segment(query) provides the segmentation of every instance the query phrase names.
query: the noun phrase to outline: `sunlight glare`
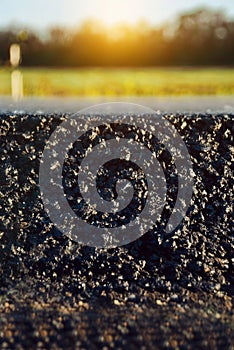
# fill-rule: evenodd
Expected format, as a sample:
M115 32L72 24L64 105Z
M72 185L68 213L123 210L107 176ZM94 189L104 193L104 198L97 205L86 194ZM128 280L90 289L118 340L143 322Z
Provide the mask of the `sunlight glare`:
M113 25L121 23L131 24L136 23L140 18L141 20L141 15L142 1L136 0L100 0L97 9L96 14L97 18L103 22L103 24L112 26Z

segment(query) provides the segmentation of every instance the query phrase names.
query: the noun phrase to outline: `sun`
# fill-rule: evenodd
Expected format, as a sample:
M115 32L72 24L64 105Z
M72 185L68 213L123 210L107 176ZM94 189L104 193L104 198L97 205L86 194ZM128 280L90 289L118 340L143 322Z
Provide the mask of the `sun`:
M96 13L96 17L106 25L114 25L120 23L125 23L130 24L134 23L141 18L141 10L142 2L138 0L100 0L97 4Z

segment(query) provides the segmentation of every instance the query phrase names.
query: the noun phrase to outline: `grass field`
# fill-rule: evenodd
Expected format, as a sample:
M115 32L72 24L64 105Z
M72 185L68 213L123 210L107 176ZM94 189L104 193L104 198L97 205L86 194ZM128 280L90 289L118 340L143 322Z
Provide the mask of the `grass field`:
M230 95L234 94L234 69L220 69L216 68L204 69L181 68L157 69L55 69L47 69L25 68L21 70L24 81L24 95L27 96L123 96L158 96L173 95L177 96L184 95ZM11 95L11 90L10 81L11 69L0 68L0 95Z

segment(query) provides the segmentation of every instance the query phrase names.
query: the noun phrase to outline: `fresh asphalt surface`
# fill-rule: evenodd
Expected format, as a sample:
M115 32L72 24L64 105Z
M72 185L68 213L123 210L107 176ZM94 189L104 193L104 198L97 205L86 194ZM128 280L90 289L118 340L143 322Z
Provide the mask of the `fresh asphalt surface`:
M90 98L86 97L72 98L57 98L59 97L43 98L27 97L18 102L14 102L11 97L0 96L0 112L13 111L25 111L29 113L40 111L48 113L74 113L86 107L89 107L93 105L108 102L126 102L139 104L153 109L157 111L174 113L178 112L191 113L209 112L232 113L234 112L234 96L216 96L170 97L111 97L96 97Z
M234 340L233 289L232 204L233 177L231 169L233 162L233 139L234 97L122 98L84 98L80 99L42 98L26 98L14 104L10 97L0 97L0 133L1 137L0 158L0 349L79 349L194 350L233 350ZM77 244L56 229L46 215L40 197L38 182L39 160L47 139L63 119L65 113L74 113L88 106L116 100L144 105L167 114L167 118L177 129L187 146L193 163L194 177L194 193L191 205L180 229L175 232L172 237L161 239L161 234L149 233L127 246L109 250L99 250Z

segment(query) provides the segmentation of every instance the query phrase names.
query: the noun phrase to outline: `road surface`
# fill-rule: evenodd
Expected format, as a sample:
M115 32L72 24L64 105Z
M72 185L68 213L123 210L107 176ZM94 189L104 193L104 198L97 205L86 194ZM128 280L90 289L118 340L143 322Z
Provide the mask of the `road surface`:
M181 111L188 113L189 112L199 113L202 112L211 112L234 113L234 96L210 96L176 97L112 97L98 97L60 98L56 97L44 98L27 97L18 102L14 102L11 97L2 96L0 99L0 112L13 111L25 111L31 113L38 111L49 113L57 112L58 113L74 113L83 108L97 104L107 102L129 102L144 105L158 111L175 113Z

